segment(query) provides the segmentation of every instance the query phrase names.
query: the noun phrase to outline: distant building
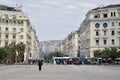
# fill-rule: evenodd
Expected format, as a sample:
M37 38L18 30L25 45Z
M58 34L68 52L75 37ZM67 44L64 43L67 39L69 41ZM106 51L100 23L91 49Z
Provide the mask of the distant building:
M85 19L82 23L80 27L80 55L85 55L87 57L94 57L93 52L94 54L94 50L100 49L104 49L106 47L108 48L113 47L120 48L120 4L114 4L116 5L111 5L95 8L91 10L86 14L86 18Z
M72 32L63 40L63 47L64 45L63 52L66 56L73 57L78 57L79 53L79 44L78 46L79 42L78 44L79 38L79 33L78 35L79 31L80 30Z
M0 45L1 47L7 45L8 45L13 42L16 44L20 42L23 42L26 46L25 52L24 55L24 60L31 58L38 58L39 56L39 51L38 53L39 49L38 50L39 43L38 38L37 38L35 29L34 29L32 25L31 27L31 24L27 15L21 10L14 7L9 7L5 5L0 5Z

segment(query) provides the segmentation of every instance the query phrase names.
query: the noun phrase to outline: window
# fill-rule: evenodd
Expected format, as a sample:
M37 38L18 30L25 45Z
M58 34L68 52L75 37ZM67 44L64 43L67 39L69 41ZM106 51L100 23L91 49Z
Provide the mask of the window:
M6 20L6 25L8 25L8 20Z
M116 16L115 12L111 12L111 17Z
M106 35L107 31L104 31L104 35Z
M100 35L99 34L99 31L96 31L96 36Z
M16 25L16 21L13 21L14 27Z
M8 34L5 34L5 38L9 38Z
M111 11L111 16L112 18L113 14Z
M99 28L100 26L99 22L98 24L97 22L95 25L96 28Z
M103 17L106 18L107 18L107 14L103 14Z
M16 19L16 15L12 15L13 19Z
M111 31L111 35L115 35L115 32L113 31Z
M16 28L13 28L13 31L16 32Z
M116 16L115 12L114 11L114 16Z
M115 25L115 23L113 21L112 24L113 28Z
M112 45L116 44L113 42L115 42L113 38L112 41Z
M6 26L5 31L9 31L9 30Z
M99 45L99 40L96 40L96 45Z
M22 28L20 28L21 32L23 32L25 30Z
M20 35L20 39L23 39L23 35Z
M109 25L107 23L103 23L103 27L105 28Z
M119 21L119 25L120 27L120 23Z
M21 23L19 20L18 22L19 26Z
M14 33L13 38L14 39L16 39L16 35Z
M8 42L5 42L5 45L8 45Z
M107 40L106 39L102 42L105 42L102 44L106 45L107 44Z
M118 32L118 35L120 35L120 32Z
M21 21L21 26L23 26L23 21Z
M100 18L100 14L95 14L94 18Z

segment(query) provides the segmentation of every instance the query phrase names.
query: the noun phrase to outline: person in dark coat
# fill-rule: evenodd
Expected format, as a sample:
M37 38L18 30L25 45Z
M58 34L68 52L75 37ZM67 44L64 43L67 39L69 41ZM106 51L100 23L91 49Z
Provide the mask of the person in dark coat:
M38 63L39 69L40 72L42 67L43 62L41 59Z

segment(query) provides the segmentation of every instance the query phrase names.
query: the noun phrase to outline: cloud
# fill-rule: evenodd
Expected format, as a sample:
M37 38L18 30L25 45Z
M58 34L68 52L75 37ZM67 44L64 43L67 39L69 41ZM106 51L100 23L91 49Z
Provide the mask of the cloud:
M9 0L3 0L5 1L1 0L0 0L0 4L3 5L11 6L15 6L17 3L15 1Z
M67 5L66 8L72 10L74 10L78 8L77 6L73 5Z
M97 6L97 5L92 3L82 2L83 3L78 3L79 6L85 8L93 8Z
M29 4L29 7L33 7L38 8L42 6L35 4L34 4Z
M59 6L61 4L60 0L44 0L40 3L46 5Z

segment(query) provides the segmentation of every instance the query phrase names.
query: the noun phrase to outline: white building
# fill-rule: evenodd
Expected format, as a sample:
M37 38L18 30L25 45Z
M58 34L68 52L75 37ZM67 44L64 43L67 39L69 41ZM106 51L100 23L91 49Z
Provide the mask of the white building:
M64 39L63 43L64 47L63 50L64 48L63 52L64 51L63 53L68 56L71 57L77 57L79 52L78 53L79 49L78 45L79 47L78 42L78 34L79 30L77 31L72 32Z
M108 48L113 47L120 48L120 4L115 4L117 5L110 5L102 7L99 7L91 10L86 14L86 18L85 19L82 23L80 27L80 55L85 55L87 57L91 57L95 56L93 54L94 50L99 49L104 49L106 47Z
M23 42L26 46L26 47L24 55L24 60L25 60L30 58L30 54L37 54L39 53L35 53L32 49L38 46L37 43L38 45L38 39L36 38L36 34L35 29L31 26L28 16L19 9L17 9L13 7L9 7L4 5L0 5L0 45L1 47L9 44L13 42L16 44L20 42Z

